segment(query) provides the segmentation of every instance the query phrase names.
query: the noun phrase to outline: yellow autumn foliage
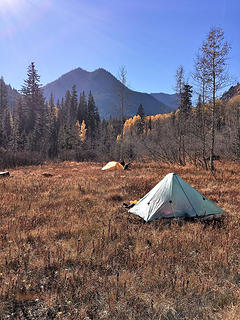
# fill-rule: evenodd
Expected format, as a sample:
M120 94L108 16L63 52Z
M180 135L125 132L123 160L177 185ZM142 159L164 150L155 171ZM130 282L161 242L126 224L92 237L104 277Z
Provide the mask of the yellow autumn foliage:
M81 124L80 131L80 139L82 143L85 142L86 138L87 130L86 125L84 119Z
M140 115L136 115L131 118L127 119L124 124L123 131L123 135L132 134L135 132L135 134L137 129L137 125L141 120L141 119ZM169 114L161 114L146 116L144 118L145 122L149 122L150 120L152 123L153 128L155 126L153 125L159 121L160 121L168 119L171 117L171 113L167 113ZM147 133L146 131L145 129L145 133Z

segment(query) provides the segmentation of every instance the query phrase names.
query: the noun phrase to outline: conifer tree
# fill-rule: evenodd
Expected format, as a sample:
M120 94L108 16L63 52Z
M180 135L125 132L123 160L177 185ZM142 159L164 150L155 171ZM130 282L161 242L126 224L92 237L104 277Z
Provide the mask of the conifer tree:
M37 119L39 119L42 111L43 111L44 107L44 98L40 86L41 88L40 81L40 77L38 74L37 70L36 70L34 62L32 62L27 71L27 79L25 80L21 90L23 96L24 102L25 123L25 128L24 128L27 135L34 131L33 130L36 124Z
M54 97L52 92L51 92L49 101L49 105L52 110L55 106L54 101ZM59 103L59 98L58 101Z
M73 85L71 95L70 107L69 118L69 122L72 126L76 121L77 119L78 105L78 98L76 89L76 85Z
M183 87L180 97L180 104L179 108L180 114L183 114L185 118L190 116L189 115L192 107L192 100L191 102L192 94L192 86L191 86L188 84L184 84Z
M12 116L9 108L6 108L3 114L2 128L3 132L3 144L4 148L8 149L9 148L12 137Z
M8 109L7 94L7 90L3 77L0 80L0 146L5 146L6 144L6 132L4 132L4 126L6 126L6 117L9 111Z
M69 90L67 90L65 95L65 99L63 103L63 109L62 107L63 117L63 121L65 125L66 123L69 127L71 123L70 118L71 99L71 95Z
M145 114L144 113L144 109L142 105L143 104L140 104L137 111L137 115L138 115L142 118L143 118Z
M80 95L80 99L78 107L77 120L78 118L79 123L83 123L82 122L84 119L86 123L87 117L87 105L86 98L84 90Z
M46 129L45 131L46 135L46 139L48 147L47 149L47 153L50 158L53 158L57 156L58 150L58 127L57 114L59 110L54 104L54 100L52 95L51 95L49 104L46 107Z
M87 116L87 126L89 129L88 131L90 139L92 144L95 139L98 131L99 122L100 120L97 108L95 104L94 98L91 91L90 92L88 97Z
M13 151L23 151L25 146L26 138L24 130L24 122L25 122L23 110L24 109L23 104L23 98L20 96L17 100L17 101L13 109L13 121L12 140L12 147Z
M189 131L189 122L192 105L192 100L191 102L192 94L192 88L193 87L188 84L184 84L181 91L180 95L179 116L178 123L179 133L178 131L179 137L179 161L181 165L185 165L186 163L186 154L185 137Z

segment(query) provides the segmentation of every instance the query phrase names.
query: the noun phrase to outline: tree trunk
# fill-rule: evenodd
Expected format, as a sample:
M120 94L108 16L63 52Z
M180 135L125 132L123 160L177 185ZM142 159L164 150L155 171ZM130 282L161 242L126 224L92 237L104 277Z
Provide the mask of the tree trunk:
M215 96L215 90L216 92L215 83L215 73L213 76L213 104L212 108L211 123L211 138L210 155L210 160L209 167L210 165L210 170L213 171L215 170L214 163L214 154L215 136L215 103L216 105Z
M183 134L182 141L182 160L184 167L186 164L186 159L185 144L185 137Z

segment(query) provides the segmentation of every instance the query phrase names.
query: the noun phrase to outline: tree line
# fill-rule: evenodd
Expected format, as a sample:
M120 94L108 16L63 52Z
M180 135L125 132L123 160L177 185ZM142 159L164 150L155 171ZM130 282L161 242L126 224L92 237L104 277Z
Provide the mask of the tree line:
M231 78L227 71L227 59L231 48L224 38L224 31L220 28L211 28L206 38L199 49L195 62L194 70L192 76L193 84L191 85L185 80L184 73L184 69L181 65L177 70L176 75L176 92L178 97L178 110L167 115L149 116L145 117L141 116L136 116L126 122L124 126L124 135L122 139L119 138L118 142L128 148L128 152L132 155L143 157L152 157L163 161L176 162L183 166L190 161L197 165L202 165L206 169L215 170L214 160L222 158L240 159L240 96L237 96L228 101L223 101L218 98L222 89L231 83ZM193 107L192 99L193 91L198 94L198 100L195 107Z
M76 160L90 160L105 159L108 154L114 154L114 147L117 135L121 132L122 119L112 118L108 120L101 120L99 114L93 95L91 91L86 95L84 91L80 93L79 98L76 88L74 84L71 91L67 90L64 98L54 104L54 98L52 93L48 102L45 101L40 83L40 77L36 69L34 62L32 62L27 71L27 77L21 89L21 94L17 100L12 110L8 105L7 94L7 87L2 77L0 80L0 151L2 155L2 159L8 159L15 158L15 162L18 162L17 158L20 157L20 163L24 157L33 163L35 158L37 162L47 159ZM23 160L24 164L27 160Z
M176 162L184 166L189 160L196 165L201 165L208 169L214 170L214 161L216 157L240 158L240 100L238 96L226 102L217 99L220 91L230 81L227 72L227 58L230 48L229 44L224 40L223 30L219 28L212 28L200 48L195 61L195 69L193 73L193 86L186 81L184 75L184 69L181 65L176 71L176 92L179 98L177 111L164 115L149 116L144 114L144 107L140 105L135 117L126 120L125 111L127 107L123 90L126 82L126 70L122 69L120 80L123 89L119 92L119 117L101 120L92 92L77 92L76 85L66 92L65 97L55 103L53 94L46 103L41 89L40 78L33 61L28 68L26 79L22 87L20 96L12 109L8 106L7 93L7 87L2 77L0 81L0 145L1 161L0 166L6 166L40 162L46 159L75 160L79 161L90 160L105 160L126 158L130 160L136 158L151 157L163 161ZM193 90L198 93L198 101L194 108L192 101Z

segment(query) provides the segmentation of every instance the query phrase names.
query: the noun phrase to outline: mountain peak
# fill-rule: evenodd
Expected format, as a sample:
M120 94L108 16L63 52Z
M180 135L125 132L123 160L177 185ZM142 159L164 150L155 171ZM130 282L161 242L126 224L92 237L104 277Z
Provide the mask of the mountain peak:
M94 72L100 72L109 73L106 69L102 68L98 68L93 71Z
M120 105L121 103L119 95L120 86L119 80L109 72L103 68L99 68L91 72L85 70L79 67L63 75L59 78L43 87L44 95L48 101L52 92L55 100L59 99L60 100L64 97L67 90L71 90L73 85L75 85L79 95L83 90L87 95L91 91L93 95L101 117L108 118L111 116L119 116L120 112ZM125 92L128 100L126 108L128 112L128 116L132 116L135 115L140 104L142 104L145 112L145 114L155 114L168 112L170 108L162 102L158 100L154 97L147 93L137 92L125 87Z
M229 87L231 88L223 94L221 99L222 99L223 102L227 102L228 101L235 96L240 95L240 83L237 83L237 85Z

